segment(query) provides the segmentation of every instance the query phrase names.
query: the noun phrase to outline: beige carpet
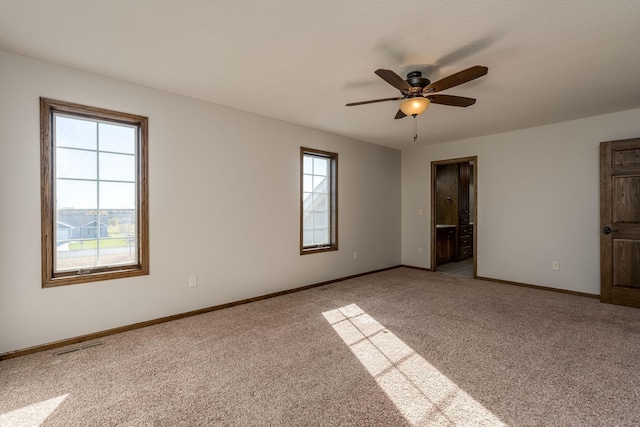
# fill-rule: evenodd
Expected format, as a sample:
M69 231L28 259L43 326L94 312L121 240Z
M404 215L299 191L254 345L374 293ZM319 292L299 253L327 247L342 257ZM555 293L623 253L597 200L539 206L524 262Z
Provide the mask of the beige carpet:
M640 310L602 304L593 299L473 280L442 274L399 268L310 290L188 318L72 346L0 362L0 425L89 426L190 426L218 425L261 426L407 426L411 425L606 426L640 425Z

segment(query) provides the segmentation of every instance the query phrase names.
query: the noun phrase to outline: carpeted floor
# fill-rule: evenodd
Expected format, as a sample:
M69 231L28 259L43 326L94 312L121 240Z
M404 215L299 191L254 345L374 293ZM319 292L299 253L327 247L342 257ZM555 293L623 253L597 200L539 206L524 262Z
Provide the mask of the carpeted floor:
M535 426L640 426L640 310L603 304L594 299L474 280L444 274L399 268L322 287L175 321L58 349L0 362L0 425L89 426L340 426L481 425Z

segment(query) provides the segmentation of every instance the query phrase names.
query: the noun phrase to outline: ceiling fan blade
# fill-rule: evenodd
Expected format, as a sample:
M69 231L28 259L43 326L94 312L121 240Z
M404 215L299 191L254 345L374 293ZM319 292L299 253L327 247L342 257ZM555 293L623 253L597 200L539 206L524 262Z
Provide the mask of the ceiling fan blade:
M389 98L379 99L367 101L358 102L350 103L346 104L346 106L354 106L367 104L380 102L389 101L399 100L403 98L401 97L392 97L394 98Z
M438 92L470 81L474 79L478 78L487 74L488 68L484 66L475 66L444 78L428 85L423 90L424 93L431 93Z
M448 95L440 94L428 95L427 97L432 103L452 106L463 107L467 107L476 103L476 99L464 97Z
M406 117L406 114L405 114L400 110L399 109L394 118L396 119L400 119Z
M411 91L412 86L408 83L401 77L393 71L384 69L379 69L374 72L384 80L399 90L403 93L407 93Z

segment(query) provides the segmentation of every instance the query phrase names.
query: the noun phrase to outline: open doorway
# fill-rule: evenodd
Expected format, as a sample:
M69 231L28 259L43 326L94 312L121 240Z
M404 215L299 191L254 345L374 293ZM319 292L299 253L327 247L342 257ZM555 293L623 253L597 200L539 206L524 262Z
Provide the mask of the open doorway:
M431 270L445 272L460 276L477 278L477 178L477 156L431 162Z

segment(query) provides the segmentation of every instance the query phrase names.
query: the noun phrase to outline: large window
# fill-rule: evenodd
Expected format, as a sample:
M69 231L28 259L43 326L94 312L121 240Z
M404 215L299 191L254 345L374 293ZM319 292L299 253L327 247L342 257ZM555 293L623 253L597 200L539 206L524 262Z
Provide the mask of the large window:
M148 247L147 118L113 111L48 99L40 98L41 117L42 263L43 287L64 285L149 274Z
M301 210L300 253L304 254L335 250L338 250L337 194L337 168L338 154L306 148L301 148Z

